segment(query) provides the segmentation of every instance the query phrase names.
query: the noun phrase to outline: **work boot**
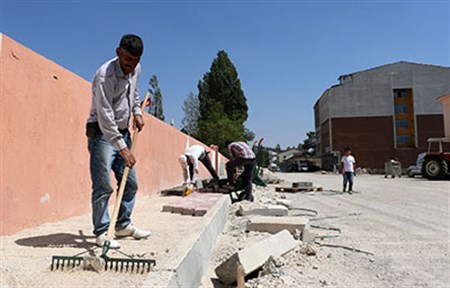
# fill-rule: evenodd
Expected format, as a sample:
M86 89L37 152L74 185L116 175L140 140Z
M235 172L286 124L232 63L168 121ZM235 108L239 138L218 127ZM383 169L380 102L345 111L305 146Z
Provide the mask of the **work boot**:
M231 192L232 191L234 190L234 185L230 184L225 184L227 185L223 185L219 188L223 188L226 189Z
M238 194L238 201L241 201L246 200L247 193L246 192L242 192Z
M107 234L106 232L102 234L101 234L96 237L96 242L97 246L103 247L106 240L106 236ZM119 242L113 239L111 239L110 242L110 249L119 249L120 247L120 246Z
M246 195L245 200L252 202L254 201L254 196L252 195Z
M141 230L137 228L130 223L124 229L116 230L115 235L117 237L126 237L131 236L135 238L136 240L148 238L151 234L151 232L149 231Z

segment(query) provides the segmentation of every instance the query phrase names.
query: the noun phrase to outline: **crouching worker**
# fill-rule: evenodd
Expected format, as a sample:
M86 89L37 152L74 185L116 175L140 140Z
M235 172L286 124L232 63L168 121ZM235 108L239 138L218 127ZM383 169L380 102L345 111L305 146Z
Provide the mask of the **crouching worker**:
M110 223L110 217L108 211L108 201L113 192L110 174L112 169L118 184L120 183L126 166L130 168L115 228L115 237L122 237L130 236L136 239L146 238L150 236L150 232L138 229L131 222L131 216L135 201L138 183L134 166L136 160L130 149L131 143L129 126L131 119L136 129L143 130L144 123L139 103L139 97L137 87L141 69L139 63L143 50L143 44L141 38L135 35L124 35L121 40L119 46L116 50L117 57L105 63L97 71L92 82L92 105L86 127L86 132L88 139L88 148L90 155L90 170L92 182L92 217L97 246L103 246ZM120 248L119 242L111 238L110 248Z
M243 142L233 142L229 140L225 140L225 144L228 150L229 161L226 163L226 167L228 182L230 186L234 186L234 178L236 167L244 166L244 171L242 174L242 180L244 181L245 191L238 196L239 201L244 200L253 201L254 199L252 192L253 170L256 164L255 155L254 153L247 143Z
M203 146L199 145L194 145L187 148L184 155L180 155L179 160L181 166L183 171L184 182L185 184L194 183L198 180L199 168L199 161L202 162L205 167L209 172L216 182L219 178L215 170L212 166L211 161L209 157L209 152Z

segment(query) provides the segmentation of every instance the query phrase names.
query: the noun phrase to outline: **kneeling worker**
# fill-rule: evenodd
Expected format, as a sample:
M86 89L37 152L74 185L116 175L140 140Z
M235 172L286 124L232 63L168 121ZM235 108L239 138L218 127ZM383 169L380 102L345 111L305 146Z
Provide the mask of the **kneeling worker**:
M244 171L242 174L242 178L244 182L245 188L245 192L239 195L239 200L244 200L253 201L252 188L253 174L252 176L253 169L256 164L256 158L254 153L247 143L243 142L233 142L229 140L225 140L225 144L228 150L229 161L226 164L226 168L228 180L228 185L234 185L234 178L235 168L240 166L244 166Z
M218 180L219 178L215 170L212 166L209 156L208 157L209 152L203 146L199 145L194 145L187 148L184 155L180 155L179 160L183 170L184 183L192 183L196 181L199 173L199 166L198 162L201 161L213 178L214 180Z

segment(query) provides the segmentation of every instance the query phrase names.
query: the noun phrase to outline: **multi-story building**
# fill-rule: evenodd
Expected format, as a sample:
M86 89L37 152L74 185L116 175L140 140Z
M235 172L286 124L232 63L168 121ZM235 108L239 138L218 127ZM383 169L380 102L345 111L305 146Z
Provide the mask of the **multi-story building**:
M391 158L396 157L405 165L409 165L419 153L426 149L426 140L431 137L444 137L444 123L442 103L437 98L450 93L450 67L430 65L407 62L397 62L350 74L339 76L339 83L325 90L314 106L317 143L317 153L322 159L323 169L331 169L342 154L345 147L351 147L357 159L359 167L374 168L383 168L384 162Z

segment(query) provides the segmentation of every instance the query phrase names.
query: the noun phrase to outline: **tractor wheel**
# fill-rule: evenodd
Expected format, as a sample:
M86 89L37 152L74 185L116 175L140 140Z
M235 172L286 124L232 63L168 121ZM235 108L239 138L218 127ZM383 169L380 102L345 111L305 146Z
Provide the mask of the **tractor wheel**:
M423 177L428 179L431 180L439 180L444 179L447 173L448 167L445 162L446 161L438 158L428 158L423 162L422 169L422 173Z
M443 160L442 163L443 170L444 174L444 178L443 179L447 176L450 176L449 172L449 168L448 164L450 164L445 160Z

